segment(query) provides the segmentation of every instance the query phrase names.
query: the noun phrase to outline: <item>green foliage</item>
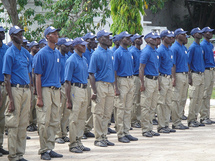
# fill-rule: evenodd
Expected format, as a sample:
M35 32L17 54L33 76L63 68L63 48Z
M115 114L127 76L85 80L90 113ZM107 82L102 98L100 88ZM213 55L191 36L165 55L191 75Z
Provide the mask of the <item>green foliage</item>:
M113 24L111 26L111 30L115 36L115 34L117 34L121 33L123 31L127 31L132 34L133 34L137 33L142 34L143 26L142 28L141 21L141 14L143 15L145 14L144 9L144 1L142 0L111 0L110 4L111 6L111 15L113 20Z
M154 13L156 13L158 10L163 8L165 3L166 2L169 0L145 0L147 4L148 5L150 10Z

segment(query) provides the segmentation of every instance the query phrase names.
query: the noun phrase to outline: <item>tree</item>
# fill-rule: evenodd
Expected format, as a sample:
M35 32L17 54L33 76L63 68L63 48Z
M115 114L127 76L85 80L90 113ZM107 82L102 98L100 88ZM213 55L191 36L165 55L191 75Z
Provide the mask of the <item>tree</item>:
M30 8L26 9L25 7L30 2L27 0L2 0L2 3L0 3L0 12L2 12L6 9L9 16L9 20L6 20L8 24L9 23L20 26L22 28L24 27L25 31L24 36L29 40L38 40L42 38L44 29L49 25L52 25L57 28L61 28L60 35L65 36L72 38L79 36L81 36L86 33L91 31L92 33L97 28L101 27L106 24L106 18L110 17L110 11L108 7L108 2L105 0L62 0L58 1L54 0L33 0L35 6L40 7L45 11L46 11L44 15L40 13L36 13L34 8ZM94 17L102 17L97 24L94 24ZM0 22L5 22L4 18L0 14ZM33 25L37 25L36 30L32 30L31 27Z

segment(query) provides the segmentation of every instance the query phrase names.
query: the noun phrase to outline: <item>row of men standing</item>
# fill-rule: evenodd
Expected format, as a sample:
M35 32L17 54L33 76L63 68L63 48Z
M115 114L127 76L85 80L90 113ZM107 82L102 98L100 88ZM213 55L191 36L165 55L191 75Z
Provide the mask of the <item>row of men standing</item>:
M138 139L130 135L129 131L131 124L131 109L133 102L134 85L137 86L135 91L141 91L141 115L142 135L148 137L160 135L152 130L152 121L157 104L158 88L159 90L159 96L157 112L159 121L158 132L167 133L175 131L169 128L170 111L172 111L173 129L184 129L189 128L181 124L180 119L184 106L182 101L185 97L188 86L188 70L193 81L192 90L199 90L196 86L203 88L196 82L195 78L204 80L204 69L213 72L214 67L214 63L207 66L207 59L202 59L207 52L211 55L211 44L203 51L200 46L200 51L194 47L198 52L194 52L191 50L195 43L199 44L201 37L201 33L204 33L205 41L209 42L213 30L207 27L202 30L196 28L191 31L195 41L188 51L188 58L186 49L184 45L186 37L186 32L181 29L177 29L173 35L167 30L161 33L162 44L156 52L155 48L157 45L156 39L159 37L153 33L149 33L144 38L148 45L140 52L140 46L142 43L142 35L134 34L133 39L136 45L129 52L127 48L130 44L130 37L133 35L123 32L113 38L120 41L120 46L114 53L109 50L111 33L102 30L96 34L100 45L93 54L89 62L82 55L85 51L87 43L81 38L74 39L73 44L75 51L67 60L65 66L65 70L61 75L61 61L62 57L59 51L55 49L55 45L58 41L58 29L50 27L45 30L44 34L48 41L48 45L44 49L39 52L33 60L33 68L36 75L37 103L37 113L41 150L40 148L41 159L49 160L53 157L62 157L62 155L58 154L52 150L54 146L56 129L59 124L59 118L58 113L60 101L60 87L65 90L65 95L67 102L67 108L70 109L69 123L70 135L70 152L76 152L89 151L90 149L82 145L81 140L83 134L86 117L86 110L88 97L87 84L90 80L92 91L92 109L95 134L95 145L103 147L115 145L107 139L108 124L112 112L114 95L114 88L119 104L116 105L116 128L119 141L125 143L138 140ZM14 44L8 51L4 59L3 72L5 76L5 84L9 98L7 109L5 110L6 124L8 131L8 135L12 138L8 143L10 160L25 160L23 157L25 147L22 146L25 144L27 122L29 103L29 87L30 81L28 74L31 70L30 60L32 59L29 53L20 46L23 32L19 27L16 26L10 29L10 34ZM203 92L194 92L190 95L191 101L188 119L188 125L194 127L207 123L211 123L207 108L207 114L201 116L200 124L197 121L197 115L201 109L195 104L202 105L198 98L203 98L199 95ZM171 75L173 78L173 101L170 100L172 89ZM176 37L176 41L169 50L172 42L171 37ZM15 141L20 148L14 149L14 143ZM17 117L17 110L23 116ZM19 109L15 108L18 104L22 104ZM201 55L195 54L201 51ZM190 66L190 71L188 68L188 63ZM17 56L16 52L21 54ZM88 76L89 71L89 80L87 80ZM185 90L181 90L183 86ZM204 113L204 108L201 113Z

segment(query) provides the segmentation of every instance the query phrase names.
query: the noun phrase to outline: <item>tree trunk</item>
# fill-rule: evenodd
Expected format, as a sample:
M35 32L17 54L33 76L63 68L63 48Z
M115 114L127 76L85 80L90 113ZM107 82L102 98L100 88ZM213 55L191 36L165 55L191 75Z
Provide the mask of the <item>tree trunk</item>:
M20 27L21 29L22 27L22 25L20 24L18 15L17 10L17 1L15 0L2 0L2 2L4 6L7 11L8 14L11 18L12 24L13 26L16 25Z

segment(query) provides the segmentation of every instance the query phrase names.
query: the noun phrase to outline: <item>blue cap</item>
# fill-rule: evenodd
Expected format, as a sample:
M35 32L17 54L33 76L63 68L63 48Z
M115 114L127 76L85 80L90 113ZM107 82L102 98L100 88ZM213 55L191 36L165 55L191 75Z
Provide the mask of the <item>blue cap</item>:
M131 38L131 40L133 43L136 39L144 37L144 35L140 35L138 33L134 34Z
M85 41L84 40L84 39L80 37L78 37L74 39L73 42L73 46L80 45L78 44L83 45L87 45L89 43Z
M40 45L36 42L38 41L32 41L29 45L29 49L30 49L34 46Z
M113 38L113 42L119 41L120 40L118 35L115 35Z
M113 36L110 36L109 39L112 40L113 38Z
M194 35L196 33L203 33L203 32L198 26L197 28L193 28L190 33L192 35Z
M90 32L86 34L82 37L84 40L96 38L96 36L91 32Z
M156 37L156 38L160 38L160 33L158 32L154 32L154 33Z
M47 45L47 40L44 38L42 39L38 42L39 45L42 44L42 43Z
M119 39L120 40L125 37L130 37L134 35L128 33L127 31L124 31L122 32L118 35Z
M210 28L210 27L205 27L202 29L203 33L208 32L213 32L215 30Z
M113 33L110 33L103 29L104 30L99 31L97 34L97 39L103 36L113 35L111 34Z
M25 46L29 47L31 43L32 42L27 42L27 45Z
M60 31L62 29L57 29L52 26L50 26L46 28L44 32L45 39L46 37L49 33L52 33L56 31Z
M185 31L181 28L179 28L175 30L174 35L175 36L179 35L180 34L186 34L188 32L186 31Z
M10 47L11 47L13 43L13 41L11 41L6 45Z
M23 43L27 43L28 41L23 35Z
M160 35L161 39L163 37L174 37L174 35L170 32L172 31L167 30L163 30Z
M14 26L12 27L11 27L9 31L9 35L16 34L22 31L25 31L18 26Z
M0 28L0 32L4 32L5 30L1 25Z
M186 38L190 38L190 36L188 35L186 35Z
M175 31L171 31L172 37L175 37L174 32Z
M156 33L151 32L149 33L146 35L145 35L144 39L151 38L156 39L158 37L154 34Z
M97 39L96 41L95 39L95 43L98 43Z
M72 44L72 41L68 38L59 38L58 41L57 45L64 45L68 46Z

